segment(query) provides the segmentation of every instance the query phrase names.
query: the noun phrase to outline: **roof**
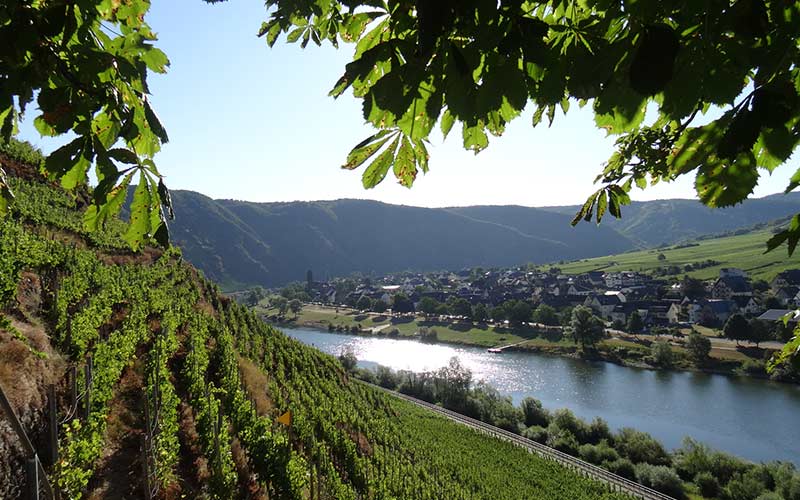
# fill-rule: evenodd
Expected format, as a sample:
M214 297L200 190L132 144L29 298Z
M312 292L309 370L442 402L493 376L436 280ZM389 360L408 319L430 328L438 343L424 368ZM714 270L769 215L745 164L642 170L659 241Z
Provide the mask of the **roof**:
M782 279L788 282L793 283L800 283L800 269L793 269L787 270L782 272L777 275L775 279Z
M770 309L756 318L760 320L771 321L782 321L784 316L788 314L794 314L789 318L789 322L795 323L798 322L798 311L794 310L782 309Z
M737 306L735 302L731 300L710 300L705 304L716 314L721 313L725 313L730 312L737 308Z
M737 276L727 276L718 279L716 284L722 282L731 290L735 293L738 292L748 292L752 290L752 288L750 284L745 278Z

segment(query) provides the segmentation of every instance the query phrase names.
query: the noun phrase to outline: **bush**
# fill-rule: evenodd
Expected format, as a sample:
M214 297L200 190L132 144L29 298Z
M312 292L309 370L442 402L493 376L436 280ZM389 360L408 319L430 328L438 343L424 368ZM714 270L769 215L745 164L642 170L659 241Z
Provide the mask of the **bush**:
M708 472L700 472L694 479L694 483L697 485L702 496L708 498L713 498L718 496L720 492L720 485L716 478Z
M727 498L731 500L754 500L766 491L764 485L754 474L748 473L744 474L735 476L727 485Z
M766 375L765 362L762 360L746 359L742 364L740 368L742 372L752 375Z
M586 439L589 443L597 444L604 440L610 442L614 439L606 421L599 417L595 417L589 425L587 430Z
M352 346L347 346L339 354L338 358L345 370L349 372L354 370L357 364L357 360L355 352Z
M760 495L755 499L758 500L784 500L784 498L779 494L775 492L765 492Z
M654 342L651 348L651 357L654 364L661 367L671 367L674 361L674 354L668 342L664 341Z
M534 426L545 426L549 425L551 417L549 412L543 407L541 402L531 397L525 397L520 404L523 414L524 423L527 427Z
M601 465L611 472L615 474L630 480L636 480L635 467L633 463L629 460L621 457L620 459L609 462L605 462Z
M391 328L387 331L386 335L390 337L396 337L400 335L400 332L398 328Z
M395 389L398 384L398 378L396 374L389 368L379 364L376 370L376 374L377 384L384 388L391 389Z
M547 446L554 448L562 452L575 456L578 454L579 444L574 434L568 430L556 426L555 423L551 423L547 430L548 437L546 442Z
M560 409L555 411L552 415L550 423L550 427L556 426L554 427L568 431L581 442L585 441L588 433L588 429L586 423L574 415L574 413L568 409Z
M683 483L677 473L671 468L661 465L654 465L642 463L635 466L636 478L639 483L653 489L671 496L677 499L685 498L685 495Z
M547 429L538 425L534 425L529 427L522 432L522 436L533 441L535 441L542 444L546 444L548 436Z
M693 330L687 340L686 346L693 360L697 363L702 363L708 359L711 348L711 343L710 339Z
M600 465L606 462L613 462L620 459L619 454L605 442L601 442L599 445L586 444L579 446L578 454L581 459L596 465Z
M648 434L631 428L622 428L615 437L616 449L623 456L630 459L634 463L646 463L654 465L667 465L671 463L670 458L661 443Z
M418 330L418 334L422 342L429 342L433 343L438 341L438 332L434 328L422 327Z

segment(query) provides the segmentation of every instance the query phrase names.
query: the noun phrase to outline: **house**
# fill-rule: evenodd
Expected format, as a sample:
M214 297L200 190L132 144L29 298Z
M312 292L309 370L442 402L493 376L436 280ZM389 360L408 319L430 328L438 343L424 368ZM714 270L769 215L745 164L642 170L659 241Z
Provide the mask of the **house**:
M784 305L788 305L792 303L799 292L800 294L800 288L796 286L783 286L774 291L774 296Z
M672 323L684 322L705 324L724 323L730 316L738 311L738 307L735 301L731 300L714 299L708 300L696 300L692 301L687 298L682 301L679 305L673 304L664 312L664 319Z
M738 311L743 314L751 316L759 314L763 312L763 308L755 301L754 297L750 296L734 296L730 299L737 303Z
M710 313L714 317L712 322L724 323L732 315L738 312L738 307L733 300L715 300L708 300L701 311L701 321L697 322L709 322L706 315Z
M775 277L771 283L771 289L775 292L784 287L800 287L800 269L795 269L791 270L787 270L780 273Z
M604 276L606 287L610 289L618 289L626 287L641 285L645 282L646 278L644 275L634 272L621 272L617 273L606 273Z
M594 296L587 297L584 304L594 310L600 317L609 319L616 306L623 304L618 295L592 295Z
M614 308L610 313L608 317L612 322L618 321L626 325L630 316L636 310L643 319L647 314L647 310L640 310L638 305L634 303L621 303L614 307Z
M669 323L677 324L688 320L688 316L683 307L681 303L677 302L673 302L668 309L665 315Z
M719 277L712 286L711 291L712 297L716 299L729 299L736 296L752 296L753 294L752 287L745 277L734 276Z

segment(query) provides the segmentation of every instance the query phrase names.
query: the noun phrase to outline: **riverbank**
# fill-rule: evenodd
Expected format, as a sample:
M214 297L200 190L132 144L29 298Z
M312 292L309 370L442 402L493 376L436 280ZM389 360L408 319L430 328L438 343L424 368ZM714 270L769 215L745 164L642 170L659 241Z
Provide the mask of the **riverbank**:
M278 326L315 328L319 330L343 332L365 336L419 339L420 329L434 330L436 334L427 340L452 345L497 348L504 347L506 352L525 352L608 362L622 366L662 371L684 371L768 379L764 361L772 355L772 350L753 347L728 348L714 347L705 361L698 363L693 360L685 346L685 338L645 335L633 336L617 332L601 340L593 351L583 352L566 336L560 327L534 326L527 325L519 327L408 315L396 316L318 305L305 305L296 316L280 317L277 310L257 307L257 312ZM669 363L657 363L651 354L654 342L667 342L672 353ZM784 382L797 383L797 376L792 377L781 374L771 379Z

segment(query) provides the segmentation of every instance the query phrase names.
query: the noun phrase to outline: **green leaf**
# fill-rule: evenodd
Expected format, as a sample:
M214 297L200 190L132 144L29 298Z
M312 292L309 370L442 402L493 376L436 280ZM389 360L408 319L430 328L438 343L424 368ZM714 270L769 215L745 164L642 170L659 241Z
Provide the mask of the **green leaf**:
M388 172L394 158L394 153L397 147L400 137L399 133L387 149L385 149L366 169L362 177L362 183L365 189L373 188L383 180Z
M752 192L758 181L758 173L755 158L751 151L739 154L734 162L719 160L705 163L700 168L696 177L695 186L698 196L703 203L711 207L724 207L733 205L742 201Z
M385 137L391 132L387 130L382 130L371 136L354 147L347 156L346 163L340 168L351 170L357 168L378 151L391 137Z
M150 222L150 209L152 202L152 198L147 178L143 171L140 171L139 182L135 190L130 210L130 218L128 228L123 237L133 250L139 250L150 236L151 225Z
M135 165L139 163L139 159L137 155L132 151L128 149L120 148L115 148L107 151L108 156L122 163L131 164Z
M781 351L773 356L769 361L767 365L767 371L771 372L781 366L786 364L793 363L797 369L798 365L800 362L800 336L797 329L795 329L793 338L785 344Z
M159 49L151 46L147 46L150 47L143 51L142 55L142 59L150 70L159 73L165 73L168 65L169 67L169 61L165 53Z
M123 179L122 183L110 189L105 198L105 202L101 204L91 204L83 216L83 223L85 230L94 232L98 230L109 220L118 214L123 205L126 198L129 186L134 172L129 172Z
M598 194L597 198L596 219L596 223L599 225L605 213L608 203L608 199L606 190L601 190Z
M776 168L788 161L797 145L798 141L798 135L791 133L784 125L774 128L763 129L753 149L757 162L758 166L766 169L771 172Z
M729 114L703 127L690 128L682 134L676 143L668 162L670 166L670 171L673 177L687 173L695 169L708 159L710 155L715 153L719 141L725 132L727 122L730 118Z
M416 156L411 144L407 137L403 135L394 163L393 169L395 177L398 179L400 184L408 188L412 186L417 174L416 161Z
M416 140L412 141L415 147L414 151L417 163L417 164L424 174L428 172L428 165L429 155L426 147L423 140Z
M578 224L581 220L588 220L587 217L591 218L594 206L601 191L597 191L588 197L586 201L581 208L577 213L571 222L571 225L574 226Z
M600 96L594 102L595 122L598 127L606 130L608 134L618 134L633 130L640 125L645 116L645 110L646 98L626 86L612 84L607 86Z
M476 154L489 146L488 137L484 130L483 122L479 121L473 126L470 126L466 123L463 124L462 133L464 148L472 151Z
M160 139L162 143L168 143L169 139L166 130L161 123L155 112L150 105L149 101L144 101L144 110L147 123L155 135Z
M443 136L443 139L447 137L455 121L455 117L450 113L449 109L445 109L443 113L441 118L440 125Z
M157 190L161 203L166 207L168 211L168 215L171 220L175 218L175 217L171 195L169 191L164 183L162 178L159 178L158 186Z

